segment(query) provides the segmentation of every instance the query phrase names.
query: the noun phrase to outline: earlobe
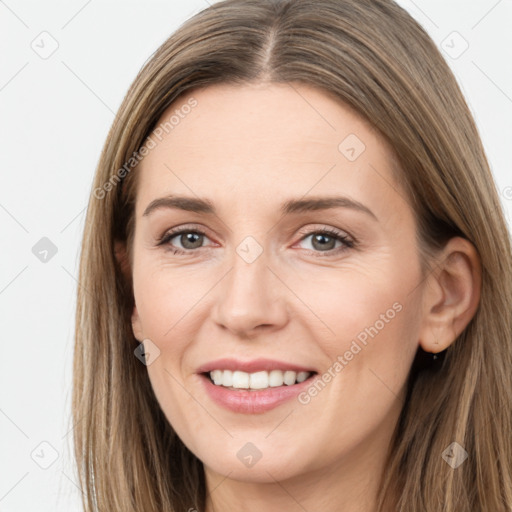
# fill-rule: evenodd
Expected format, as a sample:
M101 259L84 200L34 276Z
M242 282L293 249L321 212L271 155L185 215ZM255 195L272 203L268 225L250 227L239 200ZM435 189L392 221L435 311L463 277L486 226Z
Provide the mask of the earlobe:
M481 268L480 259L474 246L466 239L459 237L454 237L446 245L439 258L438 265L426 281L423 312L423 319L419 341L423 350L432 353L438 353L448 348L463 331L472 319L478 307L481 287Z

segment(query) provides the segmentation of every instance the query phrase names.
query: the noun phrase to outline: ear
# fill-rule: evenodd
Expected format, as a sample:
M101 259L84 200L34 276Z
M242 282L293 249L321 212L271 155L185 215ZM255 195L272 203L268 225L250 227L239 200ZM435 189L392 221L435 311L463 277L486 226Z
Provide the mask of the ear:
M114 243L114 253L118 264L125 278L127 283L131 283L132 279L132 273L125 241L115 240ZM134 305L131 317L132 329L135 337L138 341L142 341L144 339L142 327L136 305Z
M481 265L479 256L472 243L462 237L453 237L441 252L434 271L428 276L424 290L423 307L423 320L420 332L419 343L423 350L430 353L437 353L442 351L452 344L473 318L479 304L481 287Z

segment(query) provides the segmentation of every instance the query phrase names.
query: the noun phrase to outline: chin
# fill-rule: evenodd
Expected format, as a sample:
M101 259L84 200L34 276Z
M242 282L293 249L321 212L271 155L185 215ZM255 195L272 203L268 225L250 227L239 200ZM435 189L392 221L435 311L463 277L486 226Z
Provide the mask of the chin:
M219 446L218 450L200 453L196 455L210 471L239 481L259 483L273 483L294 477L306 471L308 466L307 462L299 457L296 450L290 450L289 454L282 454L282 446L274 446L268 441L259 443L260 449L250 442L242 442L238 439L234 439L230 446Z
M253 467L246 467L240 463L219 463L218 461L212 465L205 464L205 469L207 468L211 471L237 481L257 483L274 483L277 481L283 481L297 476L301 472L296 468L292 469L293 464L291 460L285 460L274 457L273 459L264 461L262 457Z

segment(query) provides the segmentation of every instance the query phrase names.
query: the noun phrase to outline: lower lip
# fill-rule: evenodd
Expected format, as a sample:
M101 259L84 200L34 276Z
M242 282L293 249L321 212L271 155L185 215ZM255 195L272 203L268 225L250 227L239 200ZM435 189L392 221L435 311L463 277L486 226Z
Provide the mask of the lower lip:
M223 386L215 385L206 375L200 375L208 394L217 404L234 412L250 414L256 414L268 411L280 405L296 396L310 386L316 375L315 373L303 382L289 386L284 385L277 387L273 387L261 390L233 390Z

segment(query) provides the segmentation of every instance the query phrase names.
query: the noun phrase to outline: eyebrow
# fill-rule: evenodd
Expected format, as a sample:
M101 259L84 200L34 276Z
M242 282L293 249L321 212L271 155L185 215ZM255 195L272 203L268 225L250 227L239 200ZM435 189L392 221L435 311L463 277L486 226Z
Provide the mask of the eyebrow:
M283 203L280 210L283 215L288 215L296 213L301 213L309 211L317 211L338 208L347 208L367 214L375 220L378 220L374 213L367 207L363 204L351 198L342 196L326 196L324 197L314 197L306 199L295 199L289 200ZM143 216L148 216L154 211L160 209L177 209L210 215L218 215L214 206L208 199L170 195L153 200L144 211Z

